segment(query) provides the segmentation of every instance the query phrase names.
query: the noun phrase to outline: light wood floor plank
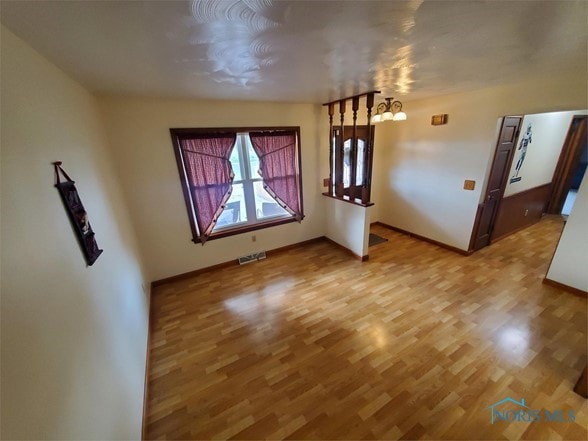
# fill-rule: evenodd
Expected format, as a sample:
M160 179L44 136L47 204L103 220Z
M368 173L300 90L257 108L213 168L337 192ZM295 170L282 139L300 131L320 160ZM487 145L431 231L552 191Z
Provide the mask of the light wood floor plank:
M467 257L377 226L372 231L390 240L370 248L370 261L358 262L328 242L318 242L272 255L264 261L205 272L192 278L159 286L153 292L147 435L154 439L587 439L588 414L586 401L571 391L587 360L587 300L542 283L563 223L559 217L547 217L539 223ZM575 422L497 422L492 426L488 406L507 397L524 400L533 409L575 411Z

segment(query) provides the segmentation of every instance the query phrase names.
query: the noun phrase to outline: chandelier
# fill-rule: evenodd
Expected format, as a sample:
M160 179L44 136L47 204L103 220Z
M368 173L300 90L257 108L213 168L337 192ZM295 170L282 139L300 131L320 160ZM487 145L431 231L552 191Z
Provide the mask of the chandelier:
M376 107L377 112L371 119L371 123L377 123L385 121L402 121L407 119L407 115L402 110L402 104L399 100L393 101L394 97L390 98L385 98L386 102L382 102Z

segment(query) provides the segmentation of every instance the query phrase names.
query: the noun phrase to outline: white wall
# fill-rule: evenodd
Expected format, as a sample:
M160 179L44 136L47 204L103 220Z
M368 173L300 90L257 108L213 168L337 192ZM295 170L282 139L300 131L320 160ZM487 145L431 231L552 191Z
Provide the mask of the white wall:
M581 184L571 213L566 223L549 269L547 275L548 279L588 292L588 273L587 269L588 255L588 180L584 179Z
M326 236L330 239L341 245L351 251L357 256L362 257L368 255L370 218L370 211L371 207L366 207L334 199L326 196L324 199L328 215L327 220Z
M587 114L586 110L579 111L555 112L527 115L523 119L521 126L521 132L516 147L507 185L505 190L504 198L551 182L569 128L574 115L580 115ZM511 178L515 176L517 162L522 152L519 148L521 140L530 124L532 128L532 136L522 165L518 174L521 180L511 183Z
M516 84L404 103L404 110L408 116L408 121L383 123L376 128L376 138L379 142L375 152L375 201L377 208L374 219L463 250L467 250L478 204L481 200L496 143L498 119L505 115L529 114L555 110L587 108L586 72L579 72L577 77L529 79L524 84ZM430 126L431 115L448 113L448 125ZM475 191L462 190L465 179L476 180Z
M1 35L1 242L1 348L1 397L2 405L1 438L9 439L140 439L148 319L147 300L140 287L144 280L133 231L108 152L95 98L2 26ZM65 168L74 179L95 231L98 244L104 251L92 267L87 268L55 185L51 161L62 160Z
M127 197L133 220L148 267L151 280L157 280L230 260L255 251L268 250L325 235L324 203L320 194L322 187L319 163L319 149L320 137L329 138L325 133L319 132L321 106L309 104L280 104L276 103L114 98L103 97L101 104L118 169ZM293 223L209 241L204 246L193 243L187 214L169 131L170 128L193 127L250 127L300 126L301 140L303 196L305 218L301 224ZM253 234L258 239L252 243Z

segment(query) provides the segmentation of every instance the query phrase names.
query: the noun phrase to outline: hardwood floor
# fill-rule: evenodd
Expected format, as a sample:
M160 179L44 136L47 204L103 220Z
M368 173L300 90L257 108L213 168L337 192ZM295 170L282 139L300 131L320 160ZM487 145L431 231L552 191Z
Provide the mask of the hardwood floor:
M194 278L157 287L152 298L152 323L147 434L150 439L528 439L587 439L588 410L586 400L571 392L587 360L587 299L541 284L563 225L559 217L550 217L529 228L466 257L377 226L373 232L390 240L370 248L370 261L361 263L325 241L278 253L263 261L204 273ZM541 421L496 421L492 425L490 405L509 397L541 412ZM574 422L544 421L544 410L576 413ZM500 409L517 411L522 408L507 402Z

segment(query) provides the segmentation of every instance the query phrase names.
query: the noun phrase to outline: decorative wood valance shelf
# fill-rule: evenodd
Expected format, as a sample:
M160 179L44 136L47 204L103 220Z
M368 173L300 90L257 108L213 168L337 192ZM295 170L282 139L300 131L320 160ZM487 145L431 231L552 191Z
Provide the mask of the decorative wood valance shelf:
M346 196L340 197L335 196L330 194L326 192L325 191L322 195L327 197L345 202L367 208L374 205L373 201L366 204L356 200L351 200L347 197Z

